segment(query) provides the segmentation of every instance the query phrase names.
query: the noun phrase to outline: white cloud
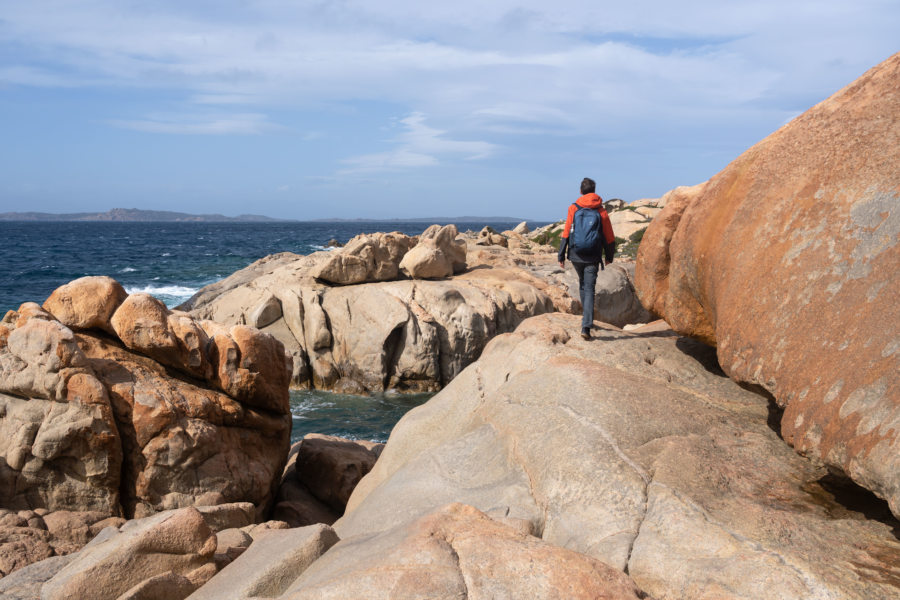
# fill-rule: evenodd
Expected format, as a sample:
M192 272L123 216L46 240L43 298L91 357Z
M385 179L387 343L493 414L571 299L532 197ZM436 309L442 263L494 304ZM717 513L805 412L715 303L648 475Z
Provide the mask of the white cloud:
M111 0L5 2L0 27L0 83L34 86L90 86L161 90L182 100L176 110L186 114L215 107L240 106L243 114L164 119L135 115L113 121L117 126L164 133L260 133L273 126L267 116L277 110L315 110L334 105L371 102L400 106L399 111L420 111L448 130L436 134L419 121L398 137L394 150L352 158L346 164L361 169L397 169L434 164L444 157L474 158L489 155L502 136L562 134L628 136L636 129L691 131L760 119L776 124L840 88L896 49L896 31L900 30L900 8L895 0L753 0L636 1L628 3L598 3L593 0L561 0L550 5L543 0L458 0L450 4L396 0L300 3L274 0L214 4L166 1L134 3ZM486 141L455 141L466 136Z
M453 156L471 160L477 160L489 157L498 150L498 146L484 141L461 141L444 138L446 132L425 125L425 116L420 113L414 113L398 121L405 129L391 141L396 147L389 151L352 157L342 161L347 167L341 170L340 174L355 173L369 173L400 170L412 168L434 166L440 163L439 157Z
M268 122L266 115L256 114L233 114L215 116L165 115L151 116L145 119L125 120L110 120L109 123L120 128L152 133L195 135L218 135L231 134L250 135L259 134L278 127Z

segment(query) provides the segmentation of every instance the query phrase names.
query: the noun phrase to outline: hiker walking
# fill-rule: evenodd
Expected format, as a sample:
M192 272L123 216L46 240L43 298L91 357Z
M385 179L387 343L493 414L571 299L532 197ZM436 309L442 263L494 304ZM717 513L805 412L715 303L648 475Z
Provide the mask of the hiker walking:
M615 250L615 237L609 217L603 206L602 198L595 193L596 184L591 178L584 178L581 184L581 197L569 207L565 225L561 236L558 257L559 266L564 269L564 261L567 255L578 275L580 297L583 308L581 335L583 339L589 340L591 336L590 331L593 321L593 313L595 290L598 271L603 269L605 253L605 264L611 264Z

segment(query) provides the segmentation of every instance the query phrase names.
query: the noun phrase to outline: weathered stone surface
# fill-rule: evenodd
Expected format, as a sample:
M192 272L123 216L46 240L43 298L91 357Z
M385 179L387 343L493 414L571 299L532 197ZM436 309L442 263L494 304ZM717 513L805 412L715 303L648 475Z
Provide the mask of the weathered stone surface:
M523 221L516 226L512 231L520 235L526 235L530 233L530 230L528 226L526 221Z
M170 311L153 299L128 297L112 315L113 331L122 333L130 345L153 356L125 347L118 338L86 327L75 333L37 305L29 302L4 317L7 334L0 345L0 507L21 511L0 516L11 522L0 525L10 544L0 545L14 555L16 569L39 557L75 552L106 526L121 524L121 517L145 516L153 512L185 506L245 502L232 512L241 519L224 519L229 527L246 526L268 511L275 494L289 444L290 418L287 399L291 364L278 340L245 326L224 327L207 325L213 333L213 344L202 327L184 313ZM82 280L53 297L62 306L90 306L76 298L76 291L94 289ZM17 539L37 540L29 551L16 551ZM229 506L203 510L224 515ZM233 397L218 390L227 386Z
M48 558L34 563L15 571L15 572L0 579L0 598L7 600L41 600L41 586L74 559L77 555L67 555Z
M90 370L89 361L78 345L72 332L36 306L23 305L5 344L0 345L0 506L19 510L30 508L96 510L112 515L118 514L121 448L108 396L105 389Z
M204 521L214 534L224 530L244 527L255 523L258 511L251 502L234 502L209 506L194 506L203 516Z
M397 232L389 233L362 234L353 238L341 249L328 253L328 258L315 267L311 275L317 279L339 285L344 285L378 281L389 281L397 278L399 265L403 257L416 243L416 239Z
M270 295L252 312L248 319L248 325L260 329L271 324L282 317L282 308L280 300L277 297Z
M190 600L219 600L225 598L236 600L255 597L262 598L274 598L280 596L302 572L339 540L332 528L326 525L313 525L307 527L283 530L270 530L254 538L252 545L205 585L190 596Z
M487 246L496 245L504 247L508 247L508 242L505 236L497 232L487 225L480 231L478 236L474 243L481 246Z
M80 344L92 361L98 377L107 383L122 438L125 464L122 502L126 516L145 516L153 512L189 505L220 504L238 501L251 501L261 512L272 501L289 443L290 415L286 412L264 412L243 404L226 394L177 379L166 378L164 368L106 340L84 333L78 335ZM287 394L285 377L283 394Z
M215 565L208 563L184 575L172 572L164 572L153 576L139 583L126 592L119 596L116 600L180 600L186 597L199 587L207 582L217 571Z
M90 276L77 279L56 289L44 303L42 307L67 327L83 329L99 329L113 333L110 321L115 311L128 295L122 286L111 277Z
M630 261L618 261L608 265L598 273L595 290L594 319L606 323L621 327L627 324L648 322L654 318L652 314L646 310L637 298L633 282L635 263ZM579 287L577 273L571 263L567 263L565 272L570 296L579 297ZM578 305L580 311L580 301Z
M455 225L448 225L444 226L432 225L423 232L419 239L418 244L405 255L399 266L406 275L414 279L436 279L449 277L464 270L466 266L466 243L462 240L457 240L458 231Z
M551 313L524 321L514 333L495 337L479 359L429 402L409 412L396 426L377 464L355 489L344 516L334 524L343 545L405 525L449 502L465 502L492 516L517 519L544 540L627 570L638 586L657 598L884 598L900 594L900 546L891 527L837 503L826 486L826 471L796 454L767 426L768 400L740 387L717 370L714 352L699 343L653 330L626 333L606 327L590 342L576 336L578 317ZM319 563L300 579L311 578Z
M492 520L471 506L453 504L411 523L403 525L375 537L341 542L304 572L281 598L285 600L353 598L527 598L568 599L635 599L644 597L627 576L595 559L545 542Z
M292 527L301 527L321 523L331 525L339 518L346 503L346 499L338 512L324 502L315 497L309 489L299 479L297 469L297 460L302 442L302 440L291 447L276 498L276 502L271 515L273 519L286 522Z
M217 540L205 523L201 514L192 507L157 514L148 518L130 522L103 540L90 544L80 551L75 559L43 585L41 600L66 600L73 598L116 599L127 592L136 593L134 587L166 573L187 576L199 568L211 563ZM163 582L170 591L181 582L157 580L144 585L156 586ZM168 596L176 600L180 596Z
M333 436L312 433L306 435L299 445L295 466L297 479L318 499L329 506L338 513L342 513L353 490L361 479L370 471L376 461L382 445L370 443L362 443Z
M786 410L780 426L785 439L801 453L822 460L889 501L896 515L900 515L900 348L896 324L900 321L900 169L900 53L750 148L701 188L689 194L676 194L646 233L638 258L637 289L644 303L666 319L674 329L716 345L720 365L734 379L765 387Z
M304 367L295 371L294 385L326 389L347 388L358 392L387 390L432 391L440 388L477 357L486 342L498 332L510 331L525 317L555 309L548 291L567 296L566 292L515 266L511 258L501 267L462 273L447 281L397 281L349 286L324 286L309 275L323 252L282 264L269 273L252 264L249 272L257 274L251 286L246 280L249 274L240 272L234 276L239 285L224 282L216 288L225 291L212 300L204 290L186 305L196 317L224 323L240 323L251 307L257 307L267 293L274 293L282 302L283 318L265 330L283 338L286 348L295 347L293 354L305 362ZM224 363L232 351L226 335L218 351ZM436 229L435 237L446 236L453 244L455 227ZM207 332L214 344L220 343L212 328Z
M234 560L243 553L246 549L253 542L253 538L247 533L239 529L226 529L216 534L217 541L216 554L216 559L219 560L219 555L224 555L229 563Z
M50 545L51 535L46 531L25 526L23 527L0 527L0 577L7 575L32 563L46 559L54 555L53 547Z
M41 519L51 537L50 541L56 555L64 555L78 550L90 541L96 534L91 527L96 523L107 519L108 515L104 512L92 511L75 511L61 510L46 514Z

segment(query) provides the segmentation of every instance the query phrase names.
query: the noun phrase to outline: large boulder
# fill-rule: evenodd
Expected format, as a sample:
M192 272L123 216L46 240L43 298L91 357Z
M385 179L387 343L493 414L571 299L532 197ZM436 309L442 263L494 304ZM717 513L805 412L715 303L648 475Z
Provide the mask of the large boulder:
M400 264L400 269L408 276L414 279L435 279L449 277L456 273L463 271L466 267L466 246L465 241L457 239L458 231L455 225L448 225L444 226L432 225L423 232L417 245L406 254Z
M217 573L212 559L216 548L216 538L196 509L188 507L130 522L118 530L109 529L79 552L77 556L41 587L41 600L67 600L73 598L91 598L98 600L125 598L168 598L172 600L182 600Z
M900 517L900 356L897 325L900 321L900 152L900 57L898 53L745 152L704 186L673 191L665 208L646 232L638 256L637 289L644 305L665 318L675 330L715 345L722 368L735 380L764 387L785 410L781 423L783 438L802 454L821 460L889 501L894 513Z
M508 247L508 240L504 235L497 232L489 226L485 226L479 233L475 243L476 245L485 246L500 245L498 246Z
M62 555L79 549L102 527L122 517L144 516L162 510L194 505L247 502L254 519L267 511L274 497L289 446L290 416L288 408L289 358L278 340L245 326L217 328L171 311L145 296L129 297L120 303L111 317L94 320L84 317L94 304L77 297L76 290L94 294L96 281L77 280L51 296L46 305L78 325L75 332L36 304L27 303L3 317L4 338L0 339L0 508L19 511L0 524L0 553L18 553L14 569L45 554Z
M306 435L298 446L295 464L297 478L317 499L326 504L338 513L342 513L353 490L359 481L372 469L384 444L350 440L333 436L311 433Z
M112 278L100 276L90 276L77 279L56 289L43 304L43 308L68 327L79 329L98 329L113 333L110 321L117 308L129 296L124 288Z
M344 285L378 281L389 281L397 278L402 257L416 244L416 239L397 232L387 233L362 234L353 238L341 249L330 252L327 259L318 265L312 273L314 278L334 284Z
M653 315L643 307L637 297L633 283L635 263L631 261L616 261L598 272L595 289L594 312L594 319L606 323L621 327L627 324L645 323L654 319ZM577 272L568 262L566 269L566 280L570 295L576 298L580 296Z
M436 599L515 598L626 600L635 600L645 597L626 575L593 558L548 543L490 518L470 505L451 504L411 523L399 526L378 536L345 544L339 542L332 550L305 570L280 598L284 600L308 600L326 598L430 598Z
M547 314L524 321L514 333L496 337L479 359L429 402L411 411L399 422L373 470L356 487L344 515L334 526L342 540L320 563L339 550L402 529L446 503L464 502L495 518L508 520L548 542L627 571L641 589L657 598L888 598L900 593L895 568L900 562L900 546L892 530L895 521L882 522L852 508L854 492L836 489L825 469L795 454L769 427L769 400L732 382L717 368L713 349L657 328L627 333L606 326L592 342L577 337L578 316ZM318 562L300 578L312 585Z
M20 312L7 317L12 330L4 343L0 343L0 507L19 510L41 508L51 510L96 510L112 516L120 513L120 479L122 463L122 448L118 429L107 389L93 371L73 332L32 305L24 305Z
M308 567L337 542L338 538L332 528L326 525L312 525L305 527L281 530L268 530L257 535L248 549L202 587L189 596L189 600L241 600L251 598L278 598ZM373 597L369 594L362 595L366 597Z

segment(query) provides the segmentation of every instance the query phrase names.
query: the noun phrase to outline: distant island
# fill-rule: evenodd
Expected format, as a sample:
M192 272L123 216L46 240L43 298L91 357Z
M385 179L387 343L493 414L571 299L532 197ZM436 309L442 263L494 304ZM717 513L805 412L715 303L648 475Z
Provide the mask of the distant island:
M219 214L192 214L168 211L115 208L105 212L63 213L25 212L14 212L0 213L0 221L69 222L209 222L278 223L301 222L295 219L278 219L260 215L245 214L232 217ZM478 223L518 223L528 219L494 216L483 217L473 216L459 217L412 217L388 219L340 219L336 218L328 219L305 220L302 222L323 223L393 222L457 224Z
M241 215L234 217L230 217L219 214L207 214L197 215L178 212L116 208L106 212L66 213L60 214L37 212L18 212L0 213L0 221L85 221L108 222L284 222L284 220L258 215Z
M458 217L410 217L386 219L368 219L364 218L348 219L342 219L332 218L311 220L306 222L325 223L386 222L427 223L460 224L465 223L484 223L488 222L497 223L517 223L530 220L521 218L500 216L462 216Z

